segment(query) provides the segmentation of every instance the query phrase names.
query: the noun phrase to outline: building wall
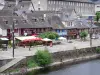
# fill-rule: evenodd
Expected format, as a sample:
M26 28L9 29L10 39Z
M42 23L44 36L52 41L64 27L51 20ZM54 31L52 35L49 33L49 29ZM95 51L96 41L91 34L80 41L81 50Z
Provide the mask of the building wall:
M40 8L40 10L47 10L47 0L32 0L35 10L39 10L37 9Z
M7 30L6 29L4 30L3 28L2 32L2 36L7 36Z
M67 9L75 9L77 13L83 15L81 16L88 15L94 15L95 13L95 4L91 3L81 2L67 1L51 1L49 0L48 3L47 9L49 10L60 11L62 8Z
M96 4L95 7L95 13L98 11L100 11L100 4Z

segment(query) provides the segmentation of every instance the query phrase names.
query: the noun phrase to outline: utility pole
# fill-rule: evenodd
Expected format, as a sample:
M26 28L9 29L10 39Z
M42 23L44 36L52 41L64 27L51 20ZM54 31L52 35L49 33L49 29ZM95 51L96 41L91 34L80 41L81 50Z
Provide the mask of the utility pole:
M14 20L13 22L12 28L13 32L12 30L12 35L13 39L12 37L13 41L13 59L14 57L14 47L15 49L14 40Z
M90 46L92 49L92 15L90 19L91 21L90 32Z

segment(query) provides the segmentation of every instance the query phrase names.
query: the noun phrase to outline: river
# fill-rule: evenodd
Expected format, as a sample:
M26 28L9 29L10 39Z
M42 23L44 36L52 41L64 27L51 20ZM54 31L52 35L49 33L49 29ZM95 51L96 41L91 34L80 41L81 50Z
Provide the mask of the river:
M100 75L100 60L92 60L94 61L90 61L78 64L67 66L61 69L54 71L40 74L37 75Z

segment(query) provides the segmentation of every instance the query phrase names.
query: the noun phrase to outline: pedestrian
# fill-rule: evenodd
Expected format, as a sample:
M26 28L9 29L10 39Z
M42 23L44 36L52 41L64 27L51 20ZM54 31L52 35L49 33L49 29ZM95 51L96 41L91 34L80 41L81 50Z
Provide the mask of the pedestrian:
M50 47L54 46L53 45L51 41L50 43Z

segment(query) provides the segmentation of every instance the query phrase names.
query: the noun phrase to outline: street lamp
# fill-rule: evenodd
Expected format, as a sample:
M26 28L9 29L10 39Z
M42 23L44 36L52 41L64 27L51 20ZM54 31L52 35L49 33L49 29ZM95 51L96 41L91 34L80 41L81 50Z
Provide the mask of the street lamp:
M14 51L15 47L14 36L14 31L15 27L14 24L15 20L13 20L12 30L12 34L13 44L13 53L12 51L13 55L13 59L14 57Z
M13 53L12 51L13 55L13 59L15 54L14 52L15 46L14 36L15 38L14 33L16 23L17 25L17 20L15 19L13 19L12 31L12 35L13 43Z
M92 47L92 21L93 17L91 16L89 16L89 20L91 21L90 32L90 47Z

